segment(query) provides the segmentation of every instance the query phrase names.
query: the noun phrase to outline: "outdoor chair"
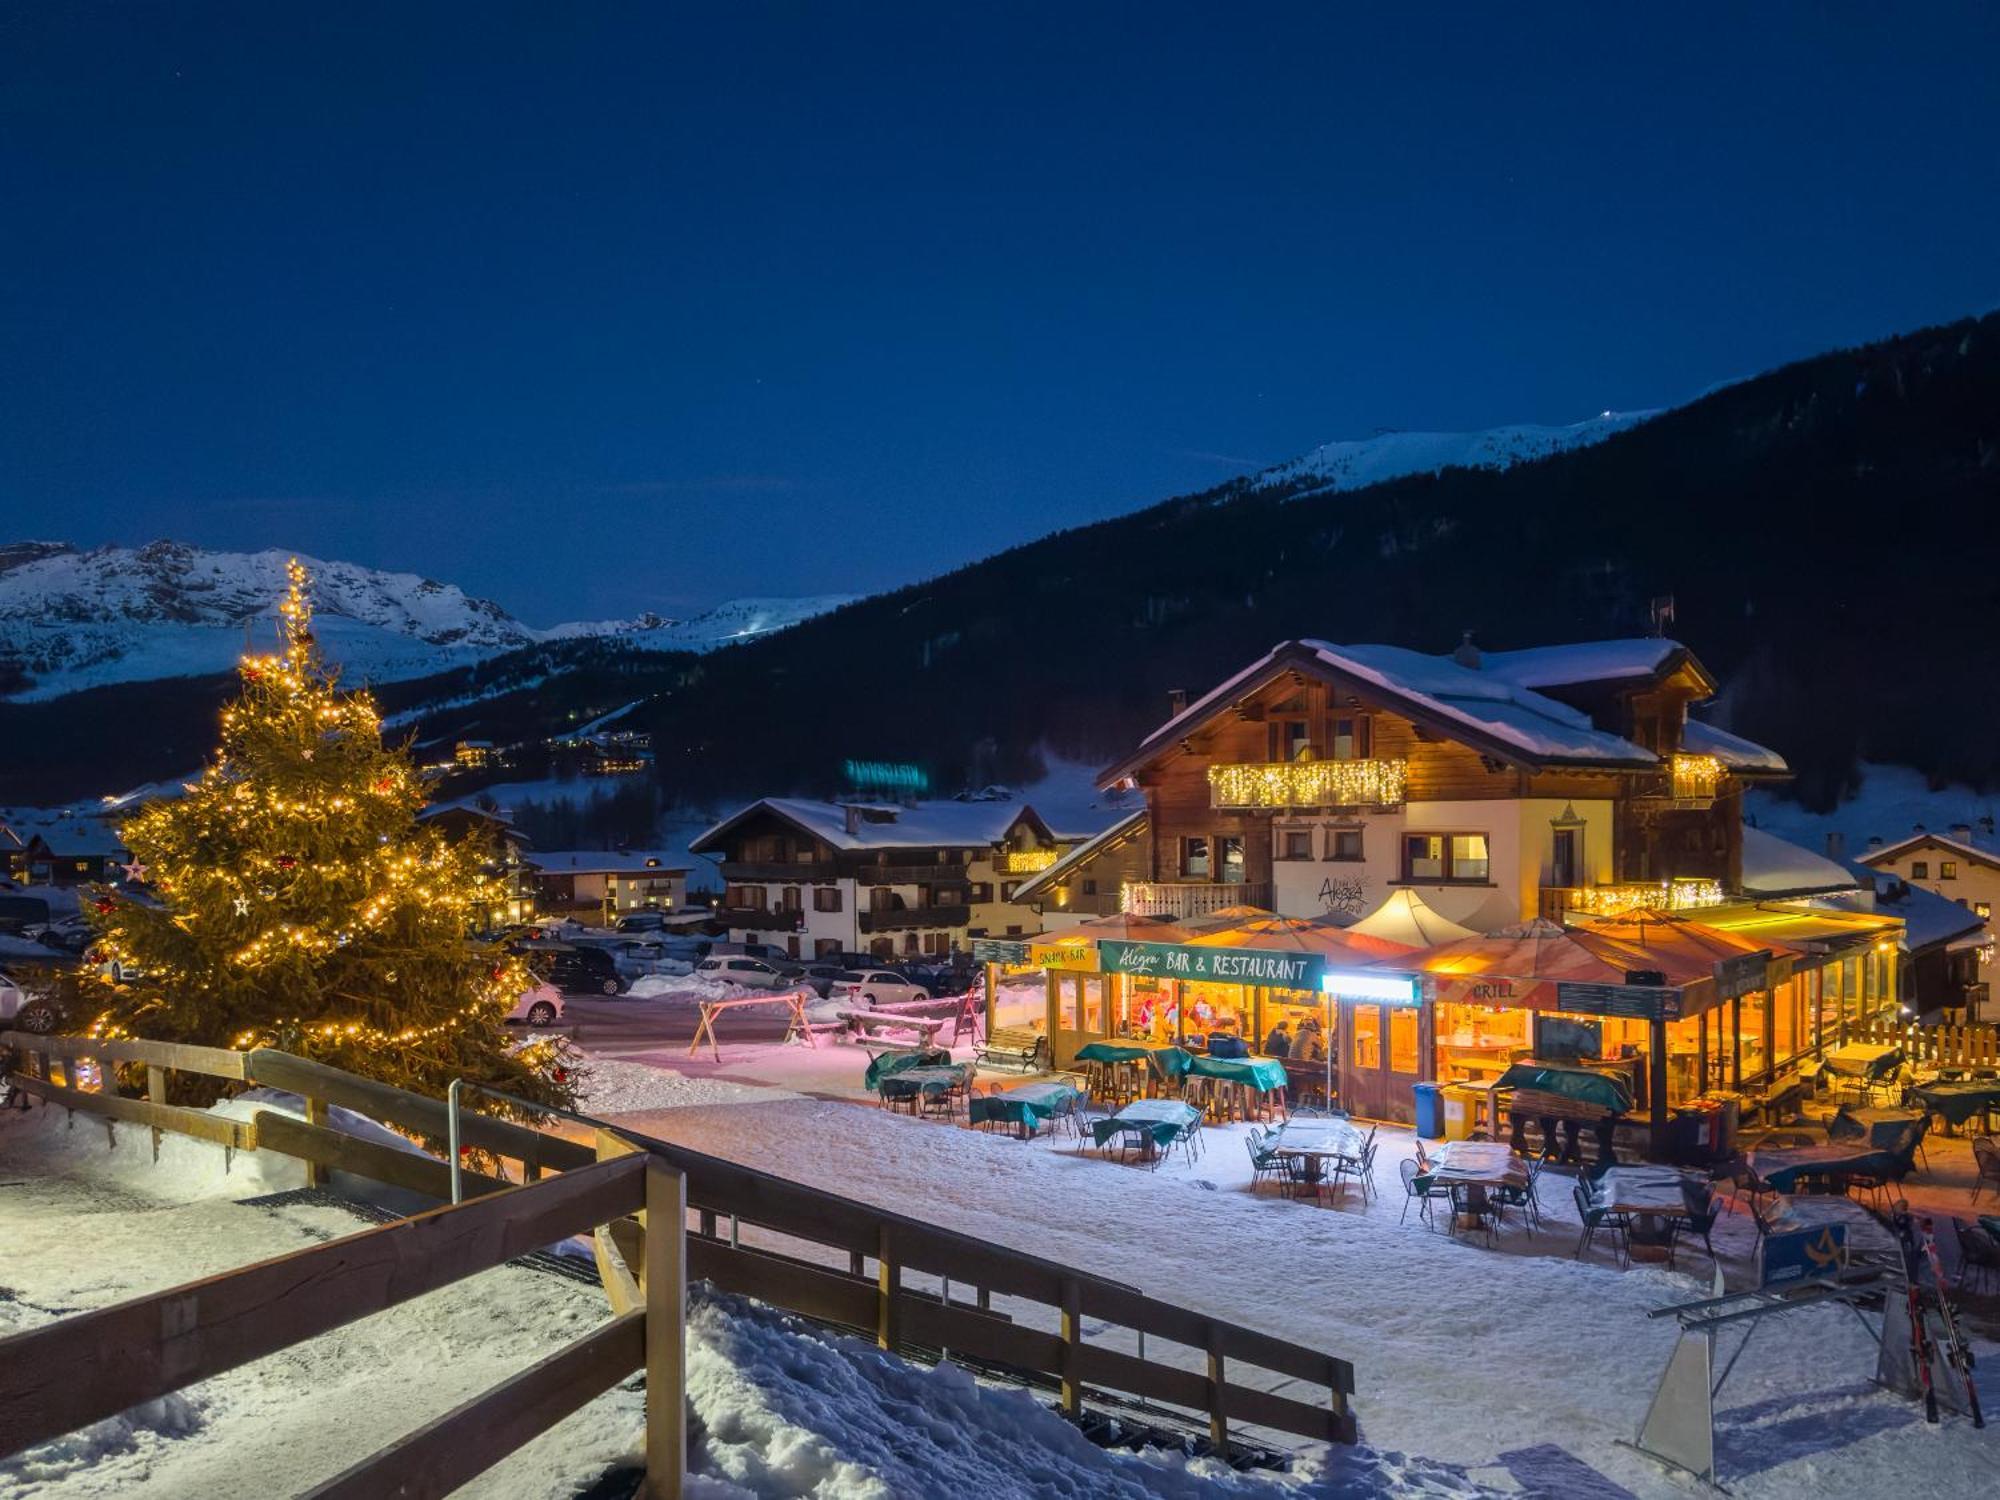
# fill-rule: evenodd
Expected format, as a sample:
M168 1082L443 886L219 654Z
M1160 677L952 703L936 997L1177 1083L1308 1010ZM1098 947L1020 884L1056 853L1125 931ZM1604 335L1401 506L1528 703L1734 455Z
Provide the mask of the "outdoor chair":
M1283 1184L1287 1178L1283 1159L1266 1149L1267 1133L1254 1128L1246 1138L1246 1145L1253 1170L1253 1193L1265 1180L1274 1180Z
M1602 1229L1612 1234L1621 1268L1629 1262L1629 1222L1627 1216L1591 1202L1590 1190L1581 1180L1573 1186L1573 1195L1582 1226L1582 1233L1572 1259L1579 1259L1584 1251L1589 1248L1597 1232Z
M2000 1241L1981 1225L1954 1221L1961 1256L1960 1279L1961 1289L1969 1291L1985 1286L1990 1281L2000 1280Z
M1181 1127L1160 1154L1164 1156L1175 1144L1180 1146L1190 1166L1194 1164L1196 1158L1205 1152L1205 1144L1201 1119L1196 1119Z
M2000 1193L2000 1145L1991 1136L1982 1136L1974 1139L1972 1146L1977 1172L1971 1195L1975 1202L1981 1190L1990 1186Z
M1420 1216L1427 1222L1432 1221L1431 1204L1437 1201L1449 1201L1450 1194L1448 1186L1420 1177L1420 1166L1415 1160L1403 1159L1398 1165L1406 1196L1398 1223L1405 1222L1410 1203L1413 1199L1420 1204Z
M1484 1233L1489 1247L1495 1243L1499 1211L1497 1204L1485 1185L1476 1183L1451 1185L1449 1196L1451 1211L1450 1233Z
M1668 1266L1673 1266L1680 1233L1700 1237L1713 1264L1716 1258L1711 1236L1714 1225L1722 1210L1722 1203L1711 1187L1683 1188L1684 1201L1689 1211L1689 1218L1670 1220L1673 1232L1668 1245Z
M1360 1159L1360 1180L1363 1192L1364 1201L1372 1201L1377 1190L1374 1178L1376 1160L1379 1144L1375 1138L1375 1134L1372 1130L1363 1148Z
M1527 1183L1523 1186L1503 1186L1498 1189L1498 1202L1503 1207L1522 1207L1524 1223L1531 1238L1534 1227L1539 1225L1539 1205L1537 1189L1544 1162L1544 1158L1536 1158L1529 1162Z

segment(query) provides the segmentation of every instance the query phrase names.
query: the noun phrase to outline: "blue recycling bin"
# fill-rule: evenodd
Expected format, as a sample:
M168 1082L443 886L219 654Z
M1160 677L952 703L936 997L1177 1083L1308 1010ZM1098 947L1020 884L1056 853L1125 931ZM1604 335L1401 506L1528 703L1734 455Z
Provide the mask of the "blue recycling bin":
M1417 1082L1412 1085L1415 1109L1415 1133L1422 1138L1440 1139L1445 1135L1442 1099L1442 1085L1434 1082Z

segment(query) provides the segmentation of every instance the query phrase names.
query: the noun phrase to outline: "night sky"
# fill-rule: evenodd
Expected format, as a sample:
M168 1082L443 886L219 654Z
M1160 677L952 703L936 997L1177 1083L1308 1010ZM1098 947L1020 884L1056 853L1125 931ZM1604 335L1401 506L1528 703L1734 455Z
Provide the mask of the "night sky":
M1788 359L1989 308L2000 301L2000 9L1578 7L769 6L89 5L10 0L0 11L0 535L295 549L459 581L531 622L693 607L738 594L875 590L1377 428L1466 428L1668 403Z

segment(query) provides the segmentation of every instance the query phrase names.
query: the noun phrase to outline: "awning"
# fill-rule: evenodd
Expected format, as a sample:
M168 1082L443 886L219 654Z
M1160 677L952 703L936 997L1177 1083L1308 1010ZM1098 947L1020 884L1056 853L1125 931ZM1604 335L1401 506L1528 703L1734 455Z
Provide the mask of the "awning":
M1814 959L1837 956L1883 941L1896 942L1904 925L1900 918L1803 904L1776 902L1703 908L1699 920L1704 927L1732 933L1764 945L1779 944L1797 951L1803 966Z

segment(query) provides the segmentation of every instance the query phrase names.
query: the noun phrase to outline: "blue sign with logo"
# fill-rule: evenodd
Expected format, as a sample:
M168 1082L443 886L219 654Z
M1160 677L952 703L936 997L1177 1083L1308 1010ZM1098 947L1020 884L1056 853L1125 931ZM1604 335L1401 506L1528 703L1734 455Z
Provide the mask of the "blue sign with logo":
M1846 1261L1847 1226L1838 1222L1770 1234L1763 1241L1761 1287L1782 1286L1838 1276Z

